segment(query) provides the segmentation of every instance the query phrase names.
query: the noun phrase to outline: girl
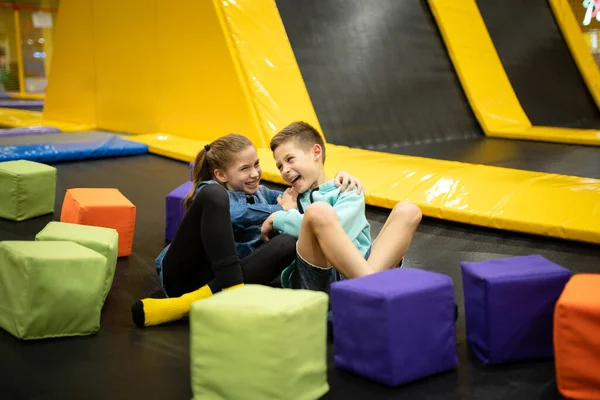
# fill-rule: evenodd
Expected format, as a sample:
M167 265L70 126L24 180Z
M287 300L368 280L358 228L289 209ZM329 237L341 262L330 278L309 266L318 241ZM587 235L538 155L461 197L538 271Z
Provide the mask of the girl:
M240 287L245 283L269 285L296 257L296 239L288 235L279 235L264 243L261 239L261 224L274 212L296 208L296 193L291 189L281 192L271 190L259 184L262 172L256 150L250 140L240 134L230 134L213 141L197 154L193 171L193 186L185 201L186 213L172 241L160 254L156 260L156 267L166 299L143 299L132 304L132 319L138 327L152 326L181 319L188 314L194 301L209 297L220 291ZM335 180L337 185L352 190L355 186L362 192L361 182L340 171Z

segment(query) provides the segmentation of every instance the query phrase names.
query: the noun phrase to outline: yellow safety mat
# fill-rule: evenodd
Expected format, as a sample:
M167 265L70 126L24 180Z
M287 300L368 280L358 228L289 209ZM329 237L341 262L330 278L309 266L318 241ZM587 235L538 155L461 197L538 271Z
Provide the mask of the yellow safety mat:
M367 193L366 200L369 205L391 208L399 201L409 200L417 204L426 216L475 225L552 237L595 243L600 243L600 180L543 173L464 163L382 153L339 146L328 144L327 149L326 173L332 178L339 170L345 170L359 178L364 183ZM148 144L150 152L184 161L192 161L205 142L168 135L154 134L131 136L126 139ZM258 149L264 179L272 182L283 183L275 166L271 152L267 149Z
M38 112L25 110L5 108L0 108L0 127L27 127L44 126L57 128L63 132L78 132L96 129L95 127L90 125L65 122L49 119L45 119L42 112Z
M533 126L525 128L521 131L513 129L499 130L492 132L486 134L490 137L496 137L510 139L529 140L551 142L570 144L589 145L600 145L600 131L584 129L569 129L552 127L538 126Z

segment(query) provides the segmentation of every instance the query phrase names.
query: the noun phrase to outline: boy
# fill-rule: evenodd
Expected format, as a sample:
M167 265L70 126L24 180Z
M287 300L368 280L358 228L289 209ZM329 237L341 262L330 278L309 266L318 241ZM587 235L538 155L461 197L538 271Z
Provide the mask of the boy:
M325 153L324 141L318 132L306 122L295 122L285 128L273 137L270 145L282 178L298 192L297 209L275 212L263 224L261 230L263 240L268 240L268 234L274 230L299 238L296 247L297 254L296 263L286 269L282 275L283 287L289 287L329 292L330 283L340 279L361 277L398 266L405 255L422 215L420 210L415 204L405 201L395 205L375 242L371 243L370 226L365 215L364 194L358 195L355 190L342 192L326 178L324 169Z

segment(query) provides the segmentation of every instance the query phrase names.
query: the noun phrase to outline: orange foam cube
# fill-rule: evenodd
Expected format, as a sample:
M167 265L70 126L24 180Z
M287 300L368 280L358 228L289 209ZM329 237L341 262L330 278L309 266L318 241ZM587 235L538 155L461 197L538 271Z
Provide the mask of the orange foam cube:
M600 399L600 274L577 274L572 277L565 287L556 305L554 315L554 331L555 362L558 390L566 397L572 399Z
M136 213L136 208L118 189L102 188L76 188L78 189L67 189L63 203L60 221L70 223L117 229L119 237L118 244L118 257L129 256L132 250Z

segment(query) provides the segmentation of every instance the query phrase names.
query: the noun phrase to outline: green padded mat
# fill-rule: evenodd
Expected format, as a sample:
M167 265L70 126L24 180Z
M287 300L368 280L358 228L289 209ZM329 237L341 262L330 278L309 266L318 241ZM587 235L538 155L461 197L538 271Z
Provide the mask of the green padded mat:
M241 288L219 293L207 299L197 301L193 304L190 316L191 336L191 368L193 399L317 399L329 391L326 373L326 340L328 297L325 293L312 291L281 289L255 285L247 285Z
M12 220L20 221L54 212L54 207L56 188L56 168L40 163L24 160L10 161L0 163L0 217Z
M100 254L76 243L67 241L61 242L7 241L0 243L0 327L21 339L34 339L92 334L99 329L102 303L102 294L105 280L106 258Z
M118 247L118 233L115 229L60 222L52 221L45 226L44 229L37 234L35 239L38 241L70 241L75 242L99 253L106 257L107 263L105 270L106 274L102 299L104 301L110 290L113 280L117 261Z

